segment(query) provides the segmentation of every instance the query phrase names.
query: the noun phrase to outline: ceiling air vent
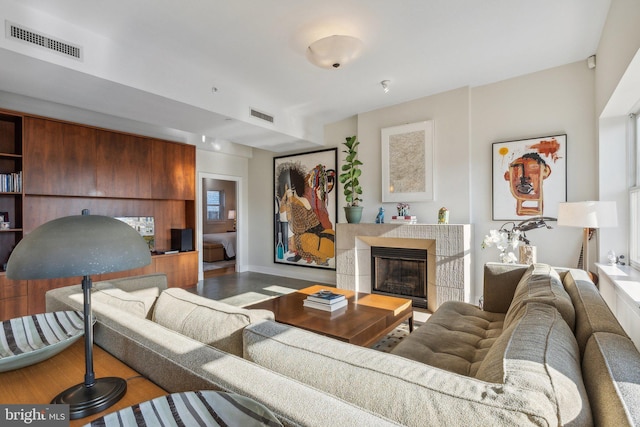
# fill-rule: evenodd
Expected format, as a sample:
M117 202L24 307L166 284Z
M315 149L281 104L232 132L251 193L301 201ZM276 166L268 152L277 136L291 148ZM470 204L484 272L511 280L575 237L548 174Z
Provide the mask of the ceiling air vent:
M31 44L39 46L48 50L62 54L66 56L81 60L82 58L82 49L78 46L37 32L22 26L6 21L6 38L18 40Z
M270 123L274 123L274 117L265 113L258 111L254 109L251 109L250 112L251 116L255 117L262 120L266 121Z

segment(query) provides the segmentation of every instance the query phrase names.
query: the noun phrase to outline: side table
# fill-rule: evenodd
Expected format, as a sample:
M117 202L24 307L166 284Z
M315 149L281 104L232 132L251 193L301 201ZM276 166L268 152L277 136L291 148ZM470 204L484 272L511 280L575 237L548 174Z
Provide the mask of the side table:
M19 369L0 373L0 404L50 404L51 400L60 392L82 380L85 373L84 358L84 339L82 338L60 353L47 360ZM92 419L117 410L166 394L167 392L98 346L94 344L94 369L97 377L116 376L127 379L128 386L127 391L123 398L112 406L97 414L84 418L70 421L70 427L82 426Z

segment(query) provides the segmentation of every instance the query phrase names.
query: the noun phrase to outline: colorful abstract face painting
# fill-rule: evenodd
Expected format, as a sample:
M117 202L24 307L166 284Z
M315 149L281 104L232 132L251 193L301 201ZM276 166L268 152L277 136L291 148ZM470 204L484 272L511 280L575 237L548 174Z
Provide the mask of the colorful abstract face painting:
M335 168L337 153L336 148L309 153L274 158L274 200L275 206L274 229L274 262L279 263L291 264L303 266L335 269L335 225L337 216L335 190L336 176Z
M530 217L539 216L557 217L558 203L566 201L566 134L547 137L507 142L494 143L492 147L493 153L493 220L523 220Z

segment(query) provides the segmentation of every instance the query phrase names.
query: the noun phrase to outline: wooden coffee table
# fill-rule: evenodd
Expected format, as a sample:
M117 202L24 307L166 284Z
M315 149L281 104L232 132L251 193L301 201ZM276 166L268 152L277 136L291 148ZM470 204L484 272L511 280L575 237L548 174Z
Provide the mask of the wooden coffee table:
M401 323L408 319L410 331L413 331L413 316L412 301L408 299L385 296L376 294L358 293L348 290L319 285L315 285L296 292L258 303L247 307L253 309L257 308L270 310L274 313L276 321L294 326L350 343L368 347L374 344ZM304 307L303 302L307 296L323 289L328 289L335 293L344 294L348 300L348 307L332 312Z

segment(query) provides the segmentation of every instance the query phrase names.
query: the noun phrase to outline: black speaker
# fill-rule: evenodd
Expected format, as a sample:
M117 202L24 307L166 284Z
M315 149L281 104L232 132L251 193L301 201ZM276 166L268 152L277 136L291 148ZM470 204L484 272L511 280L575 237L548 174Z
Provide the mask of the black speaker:
M185 229L171 229L171 250L177 250L181 252L192 251L193 249L193 230L189 228Z

